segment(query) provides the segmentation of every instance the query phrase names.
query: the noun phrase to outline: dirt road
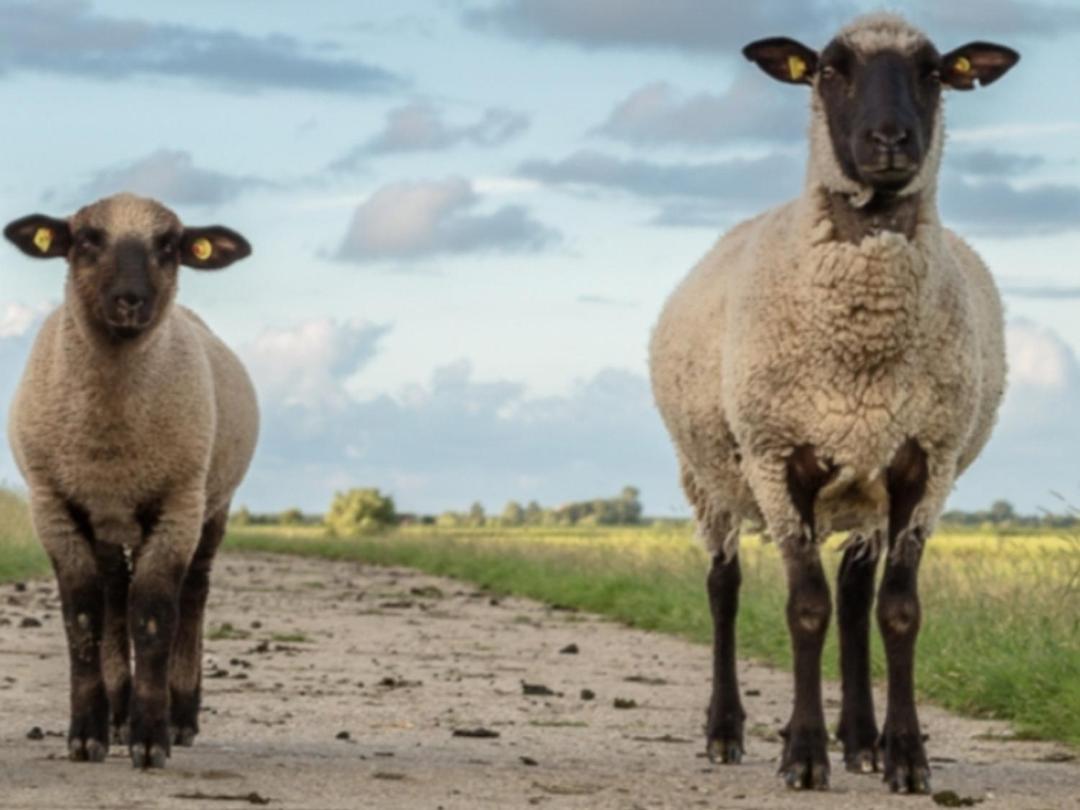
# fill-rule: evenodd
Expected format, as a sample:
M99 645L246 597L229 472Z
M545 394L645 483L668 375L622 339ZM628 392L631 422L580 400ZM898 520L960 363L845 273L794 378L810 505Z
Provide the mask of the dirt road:
M928 798L891 797L878 777L848 775L833 752L833 792L799 795L785 790L776 776L777 731L790 708L789 675L746 663L741 669L749 732L747 760L740 767L711 766L702 756L701 728L708 683L708 650L677 640L621 627L601 619L514 599L495 600L471 586L403 570L277 557L233 555L219 559L212 590L202 733L193 749L175 749L166 771L133 772L125 750L115 748L104 765L69 764L62 735L67 723L66 662L55 587L46 581L0 586L0 808L234 808L268 803L271 808L682 808L864 808L933 806ZM962 720L927 706L923 711L936 789L986 801L984 808L1080 808L1080 765L1060 746L1009 741L1003 724ZM831 723L836 720L838 689L830 684L826 706ZM454 731L491 732L487 737L454 736Z

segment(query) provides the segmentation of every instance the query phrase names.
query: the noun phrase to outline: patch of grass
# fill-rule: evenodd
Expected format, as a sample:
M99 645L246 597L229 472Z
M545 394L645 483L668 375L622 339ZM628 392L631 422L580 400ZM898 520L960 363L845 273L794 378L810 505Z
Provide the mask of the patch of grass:
M206 632L206 639L211 640L242 640L250 638L251 634L249 631L236 627L227 621L223 623L212 627Z
M286 633L272 633L270 637L271 641L282 643L306 643L311 641L309 636L302 632L288 632Z
M35 537L32 527L28 507L24 498L12 490L0 486L0 582L17 580L46 573L50 570L47 556Z
M922 696L963 714L1012 720L1019 734L1080 744L1080 540L1050 534L1000 535L967 533L936 535L929 543L920 577L924 618L918 646L917 679ZM711 627L704 585L708 559L682 528L602 529L449 530L415 527L376 537L330 539L316 531L236 530L227 541L231 549L290 553L387 565L401 565L473 582L496 593L511 593L607 615L632 626L674 634L699 643L710 643ZM784 616L785 579L777 550L749 537L742 546L743 585L738 626L740 654L790 669L791 658ZM835 624L831 627L824 660L825 675L838 678ZM879 635L874 632L874 673L879 678L885 673ZM840 557L833 542L823 554L833 576Z

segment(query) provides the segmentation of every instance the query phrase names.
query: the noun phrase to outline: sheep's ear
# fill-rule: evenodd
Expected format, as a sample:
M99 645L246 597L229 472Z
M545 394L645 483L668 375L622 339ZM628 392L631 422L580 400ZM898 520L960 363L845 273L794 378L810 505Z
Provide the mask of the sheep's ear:
M35 214L15 220L4 228L4 236L24 253L35 258L53 258L66 256L71 246L71 231L67 221L40 214Z
M982 86L989 85L1001 77L1019 61L1020 54L1008 47L986 42L972 42L945 54L942 58L941 76L944 84L955 89L970 90L975 88L976 81Z
M181 264L197 269L214 270L223 268L251 254L251 247L247 240L237 232L222 226L195 227L185 227L181 239Z
M779 81L795 84L812 84L818 63L818 53L791 38L775 37L752 42L743 49L744 56L749 60L754 62L766 73Z

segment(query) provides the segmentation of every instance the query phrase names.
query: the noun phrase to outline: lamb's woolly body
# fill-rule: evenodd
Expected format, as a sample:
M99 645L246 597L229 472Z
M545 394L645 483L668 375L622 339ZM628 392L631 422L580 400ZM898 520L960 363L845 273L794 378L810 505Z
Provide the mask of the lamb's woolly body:
M884 230L853 244L840 240L828 215L827 192L847 193L857 207L865 190L842 175L832 151L824 115L814 93L809 178L802 197L734 228L705 256L667 301L650 345L654 395L678 452L685 490L695 508L703 541L711 551L732 551L743 519L760 519L779 542L806 533L787 488L785 461L797 445L810 444L840 472L817 497L815 537L846 528L862 539L882 536L888 509L883 473L904 441L915 437L928 455L929 483L911 524L928 532L936 521L956 475L972 461L987 441L1004 388L1003 310L989 272L971 248L939 222L933 197L943 138L941 117L923 169L903 193L919 195L918 224L912 239ZM844 30L852 42L878 41L889 32L910 42L913 29L897 28L897 18L875 15Z
M239 360L191 311L172 304L158 328L138 347L105 348L88 335L68 292L67 302L48 317L37 338L11 412L8 432L17 462L33 493L43 492L73 501L88 512L96 539L137 547L143 538L135 513L142 508L180 506L197 520L185 546L172 549L183 565L194 549L201 522L225 508L248 467L259 426L254 388Z

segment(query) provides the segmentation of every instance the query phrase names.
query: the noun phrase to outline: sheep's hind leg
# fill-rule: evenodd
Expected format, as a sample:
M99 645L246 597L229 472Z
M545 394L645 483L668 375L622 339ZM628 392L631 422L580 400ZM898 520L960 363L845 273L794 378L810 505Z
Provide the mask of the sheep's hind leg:
M171 703L171 735L174 743L181 746L192 746L199 731L198 716L201 700L201 682L203 643L203 620L209 588L209 581L212 563L225 532L228 511L226 507L204 524L199 544L185 577L180 596L180 622L174 645L170 679Z
M786 462L786 480L791 503L798 513L804 528L802 533L784 537L781 544L788 581L789 595L786 612L794 657L794 704L790 721L781 734L785 740L779 773L790 788L827 790L829 783L828 738L823 711L820 666L822 650L831 612L831 599L815 537L814 505L817 494L834 474L833 466L820 462L811 446L801 446L795 450Z
M872 538L852 538L844 552L837 577L837 606L843 698L837 735L843 745L845 764L848 771L859 773L871 773L878 770L878 732L874 711L870 671L870 615L874 597L874 583L879 553L878 543Z
M87 513L76 505L53 496L35 494L32 499L33 523L53 564L59 588L70 659L70 684L71 716L68 735L69 758L74 761L103 762L107 754L109 745L109 706L102 675L99 651L101 641L104 604L102 585L93 551L94 537Z
M119 745L126 745L128 741L128 720L131 697L131 651L127 623L127 607L130 578L130 571L123 547L119 545L100 543L96 549L97 562L104 582L104 634L101 647L101 664L110 707L112 731L112 742Z
M723 551L714 555L707 585L714 629L713 687L707 718L707 752L710 760L736 764L741 761L744 751L744 725L745 715L740 698L736 668L736 645L735 630L741 574L739 557L737 550L728 561Z
M882 741L885 780L893 792L930 793L930 773L917 714L914 695L914 661L915 645L921 621L921 611L917 588L917 577L925 535L920 527L910 525L913 512L926 490L928 471L926 454L914 440L910 440L898 452L887 473L890 502L888 557L879 593L877 615L885 646L888 669L888 701Z

